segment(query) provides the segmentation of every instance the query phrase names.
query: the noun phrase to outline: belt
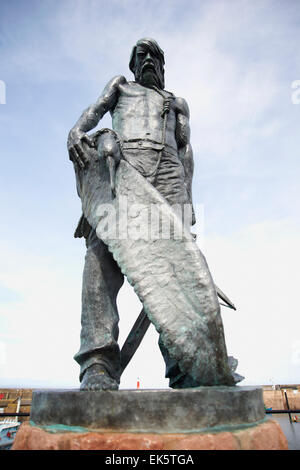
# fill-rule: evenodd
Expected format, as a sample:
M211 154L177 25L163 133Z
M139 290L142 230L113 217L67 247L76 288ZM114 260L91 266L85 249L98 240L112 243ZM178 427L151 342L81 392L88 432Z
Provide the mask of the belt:
M149 149L159 151L165 150L167 152L172 154L176 157L178 155L178 151L169 145L155 142L148 139L144 139L146 140L131 140L123 141L122 146L123 150L131 149L135 149L144 150Z

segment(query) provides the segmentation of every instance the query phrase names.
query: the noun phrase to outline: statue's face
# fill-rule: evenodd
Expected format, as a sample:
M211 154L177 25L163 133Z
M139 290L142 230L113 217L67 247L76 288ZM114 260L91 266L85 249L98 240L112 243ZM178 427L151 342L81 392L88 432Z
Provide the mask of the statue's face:
M147 45L138 45L136 49L135 64L135 78L137 82L143 85L148 86L157 85L159 72L160 63L158 58L154 56L154 55L150 49Z

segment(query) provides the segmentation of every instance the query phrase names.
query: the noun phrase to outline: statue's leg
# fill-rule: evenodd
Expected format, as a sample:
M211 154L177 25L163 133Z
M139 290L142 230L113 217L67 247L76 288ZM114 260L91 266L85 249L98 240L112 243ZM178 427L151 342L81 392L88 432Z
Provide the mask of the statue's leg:
M92 230L87 240L87 249L84 268L82 289L81 344L79 352L73 357L80 365L80 373L81 389L118 389L120 361L120 350L117 342L118 338L118 325L119 317L116 302L116 298L124 280L122 273L104 243L98 239L94 230Z
M167 350L162 342L161 338L160 336L158 341L159 347L165 363L166 367L165 377L169 379L169 386L172 388L187 388L199 386L189 374L183 374L180 369L177 362L171 358Z

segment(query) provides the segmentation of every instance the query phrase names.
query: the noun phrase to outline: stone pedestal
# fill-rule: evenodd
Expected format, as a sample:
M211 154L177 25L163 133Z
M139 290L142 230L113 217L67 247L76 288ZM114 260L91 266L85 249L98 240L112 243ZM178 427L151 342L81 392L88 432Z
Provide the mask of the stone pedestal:
M22 424L17 434L12 449L48 449L154 450L237 449L287 449L287 441L277 421L266 420L261 388L253 387L203 387L179 390L130 390L91 392L83 392L76 390L54 390L34 392L31 409L31 422Z

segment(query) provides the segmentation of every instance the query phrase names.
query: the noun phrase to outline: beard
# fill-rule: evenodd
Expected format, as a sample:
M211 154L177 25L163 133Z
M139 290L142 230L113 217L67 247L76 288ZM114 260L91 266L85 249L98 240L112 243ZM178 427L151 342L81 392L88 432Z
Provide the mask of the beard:
M135 74L135 78L138 83L146 87L152 88L154 86L163 89L163 80L161 76L160 70L157 69L157 67L144 67L143 69L143 65L137 69Z

